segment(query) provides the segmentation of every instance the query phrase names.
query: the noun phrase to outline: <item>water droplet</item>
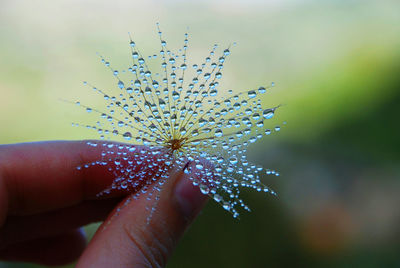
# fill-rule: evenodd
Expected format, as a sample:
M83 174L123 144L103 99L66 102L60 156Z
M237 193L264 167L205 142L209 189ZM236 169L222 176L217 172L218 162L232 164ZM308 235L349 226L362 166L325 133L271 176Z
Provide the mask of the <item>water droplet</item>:
M229 162L233 165L237 164L238 162L238 158L237 160L236 156L232 156L229 160Z
M196 164L196 168L200 170L201 170L203 169L203 165L201 163L197 163L199 164Z
M215 132L215 136L218 137L222 137L223 133L221 129L217 129Z
M266 119L271 119L274 115L274 109L267 109L263 111L263 117Z
M220 194L215 194L213 197L216 202L220 202L222 200L222 196L218 195Z
M118 82L118 87L121 89L125 88L124 87L124 83L121 81Z
M200 183L199 188L201 192L202 193L206 195L209 194L210 190L208 186L203 184L201 184Z
M264 87L259 87L258 92L262 94L266 92L266 88Z
M231 207L229 203L225 201L224 203L223 201L223 205L222 205L225 210L230 211Z
M257 93L253 90L248 92L248 97L251 99L256 97Z
M127 140L131 140L132 136L133 135L129 132L125 132L123 135L123 137Z

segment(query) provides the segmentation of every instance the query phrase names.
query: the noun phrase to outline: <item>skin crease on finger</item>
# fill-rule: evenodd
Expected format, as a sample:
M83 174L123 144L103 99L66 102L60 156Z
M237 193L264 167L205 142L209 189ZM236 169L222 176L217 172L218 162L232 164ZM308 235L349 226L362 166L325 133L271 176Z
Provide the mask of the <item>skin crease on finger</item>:
M4 224L0 229L0 250L12 245L35 239L57 235L88 224L94 222L103 221L120 200L115 198L108 200L86 201L78 205L49 212L41 213L36 215L22 216L9 216Z
M81 255L85 248L87 243L86 241L86 237L82 230L78 229L76 230L72 230L58 235L36 239L13 245L4 250L0 250L0 258L7 261L32 262L48 266L59 265L64 265L73 262Z

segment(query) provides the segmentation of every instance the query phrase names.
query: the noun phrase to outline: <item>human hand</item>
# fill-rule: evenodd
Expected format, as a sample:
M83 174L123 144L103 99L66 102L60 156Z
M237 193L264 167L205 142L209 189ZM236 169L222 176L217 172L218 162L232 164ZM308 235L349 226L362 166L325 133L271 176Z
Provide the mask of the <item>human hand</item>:
M157 208L149 224L147 224L148 211L145 209L153 206L144 195L131 202L114 217L104 229L100 228L86 247L86 237L80 227L89 223L104 220L122 198L122 193L115 193L107 199L96 198L96 194L111 184L114 178L105 166L94 166L88 169L76 170L77 166L99 159L100 148L88 148L85 141L56 141L6 145L0 145L0 260L32 262L48 265L60 265L69 263L79 258L77 267L163 267L180 237L207 200L197 187L194 187L183 172L178 172L171 176L163 188Z

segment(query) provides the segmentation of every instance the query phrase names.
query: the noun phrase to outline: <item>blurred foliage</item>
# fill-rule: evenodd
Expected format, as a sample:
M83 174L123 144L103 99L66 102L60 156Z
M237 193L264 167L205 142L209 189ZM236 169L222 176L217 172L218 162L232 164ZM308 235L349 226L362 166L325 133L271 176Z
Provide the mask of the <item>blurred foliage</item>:
M238 90L276 82L276 86L265 98L266 105L284 104L275 123L287 122L278 135L273 135L248 151L254 161L267 167L278 168L282 175L278 179L266 177L266 183L278 190L278 198L247 194L253 213L243 215L241 221L236 221L211 202L183 239L167 267L399 267L400 231L399 190L400 128L398 123L400 52L400 3L396 1L295 1L190 1L103 1L3 1L0 11L0 143L10 143L54 139L73 139L98 138L95 133L70 127L70 122L79 119L84 121L87 116L75 107L58 101L64 99L101 104L80 82L86 80L108 87L112 77L98 61L95 52L100 52L111 59L114 65L126 66L128 57L127 32L132 31L144 54L159 50L154 23L159 20L171 47L180 45L187 25L191 34L189 48L194 60L201 58L215 41L224 47L235 41L239 44L234 49L225 69L223 87ZM34 265L0 263L0 267L39 267ZM98 225L92 225L86 229L92 233Z

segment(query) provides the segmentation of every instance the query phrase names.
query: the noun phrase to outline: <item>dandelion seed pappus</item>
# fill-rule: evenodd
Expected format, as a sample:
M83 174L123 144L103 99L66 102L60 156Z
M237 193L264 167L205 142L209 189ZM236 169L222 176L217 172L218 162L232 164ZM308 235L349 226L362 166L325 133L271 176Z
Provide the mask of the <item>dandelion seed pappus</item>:
M240 197L241 189L248 188L274 195L277 194L261 182L262 175L272 175L279 176L278 172L250 163L247 159L247 149L249 145L274 132L279 131L279 126L267 127L280 106L270 107L262 107L260 95L267 93L274 85L236 92L219 89L219 81L223 78L222 70L231 52L231 46L221 50L215 44L201 63L190 63L187 56L189 35L185 33L182 47L175 52L170 50L157 23L158 38L160 43L160 52L146 57L141 53L131 35L129 45L131 58L127 69L122 71L115 69L108 60L99 54L100 60L111 72L115 80L114 90L100 89L87 82L83 83L104 98L104 107L99 109L76 102L77 105L96 116L98 121L94 124L73 123L73 125L87 128L98 132L101 142L88 141L89 146L102 148L101 159L77 168L82 169L97 165L105 165L115 178L111 185L98 195L106 195L115 190L126 190L132 193L131 200L143 195L150 199L158 199L171 170L181 170L190 175L193 185L198 186L202 193L211 197L235 218L239 217L239 208L251 211ZM116 139L125 140L124 144L111 142Z

